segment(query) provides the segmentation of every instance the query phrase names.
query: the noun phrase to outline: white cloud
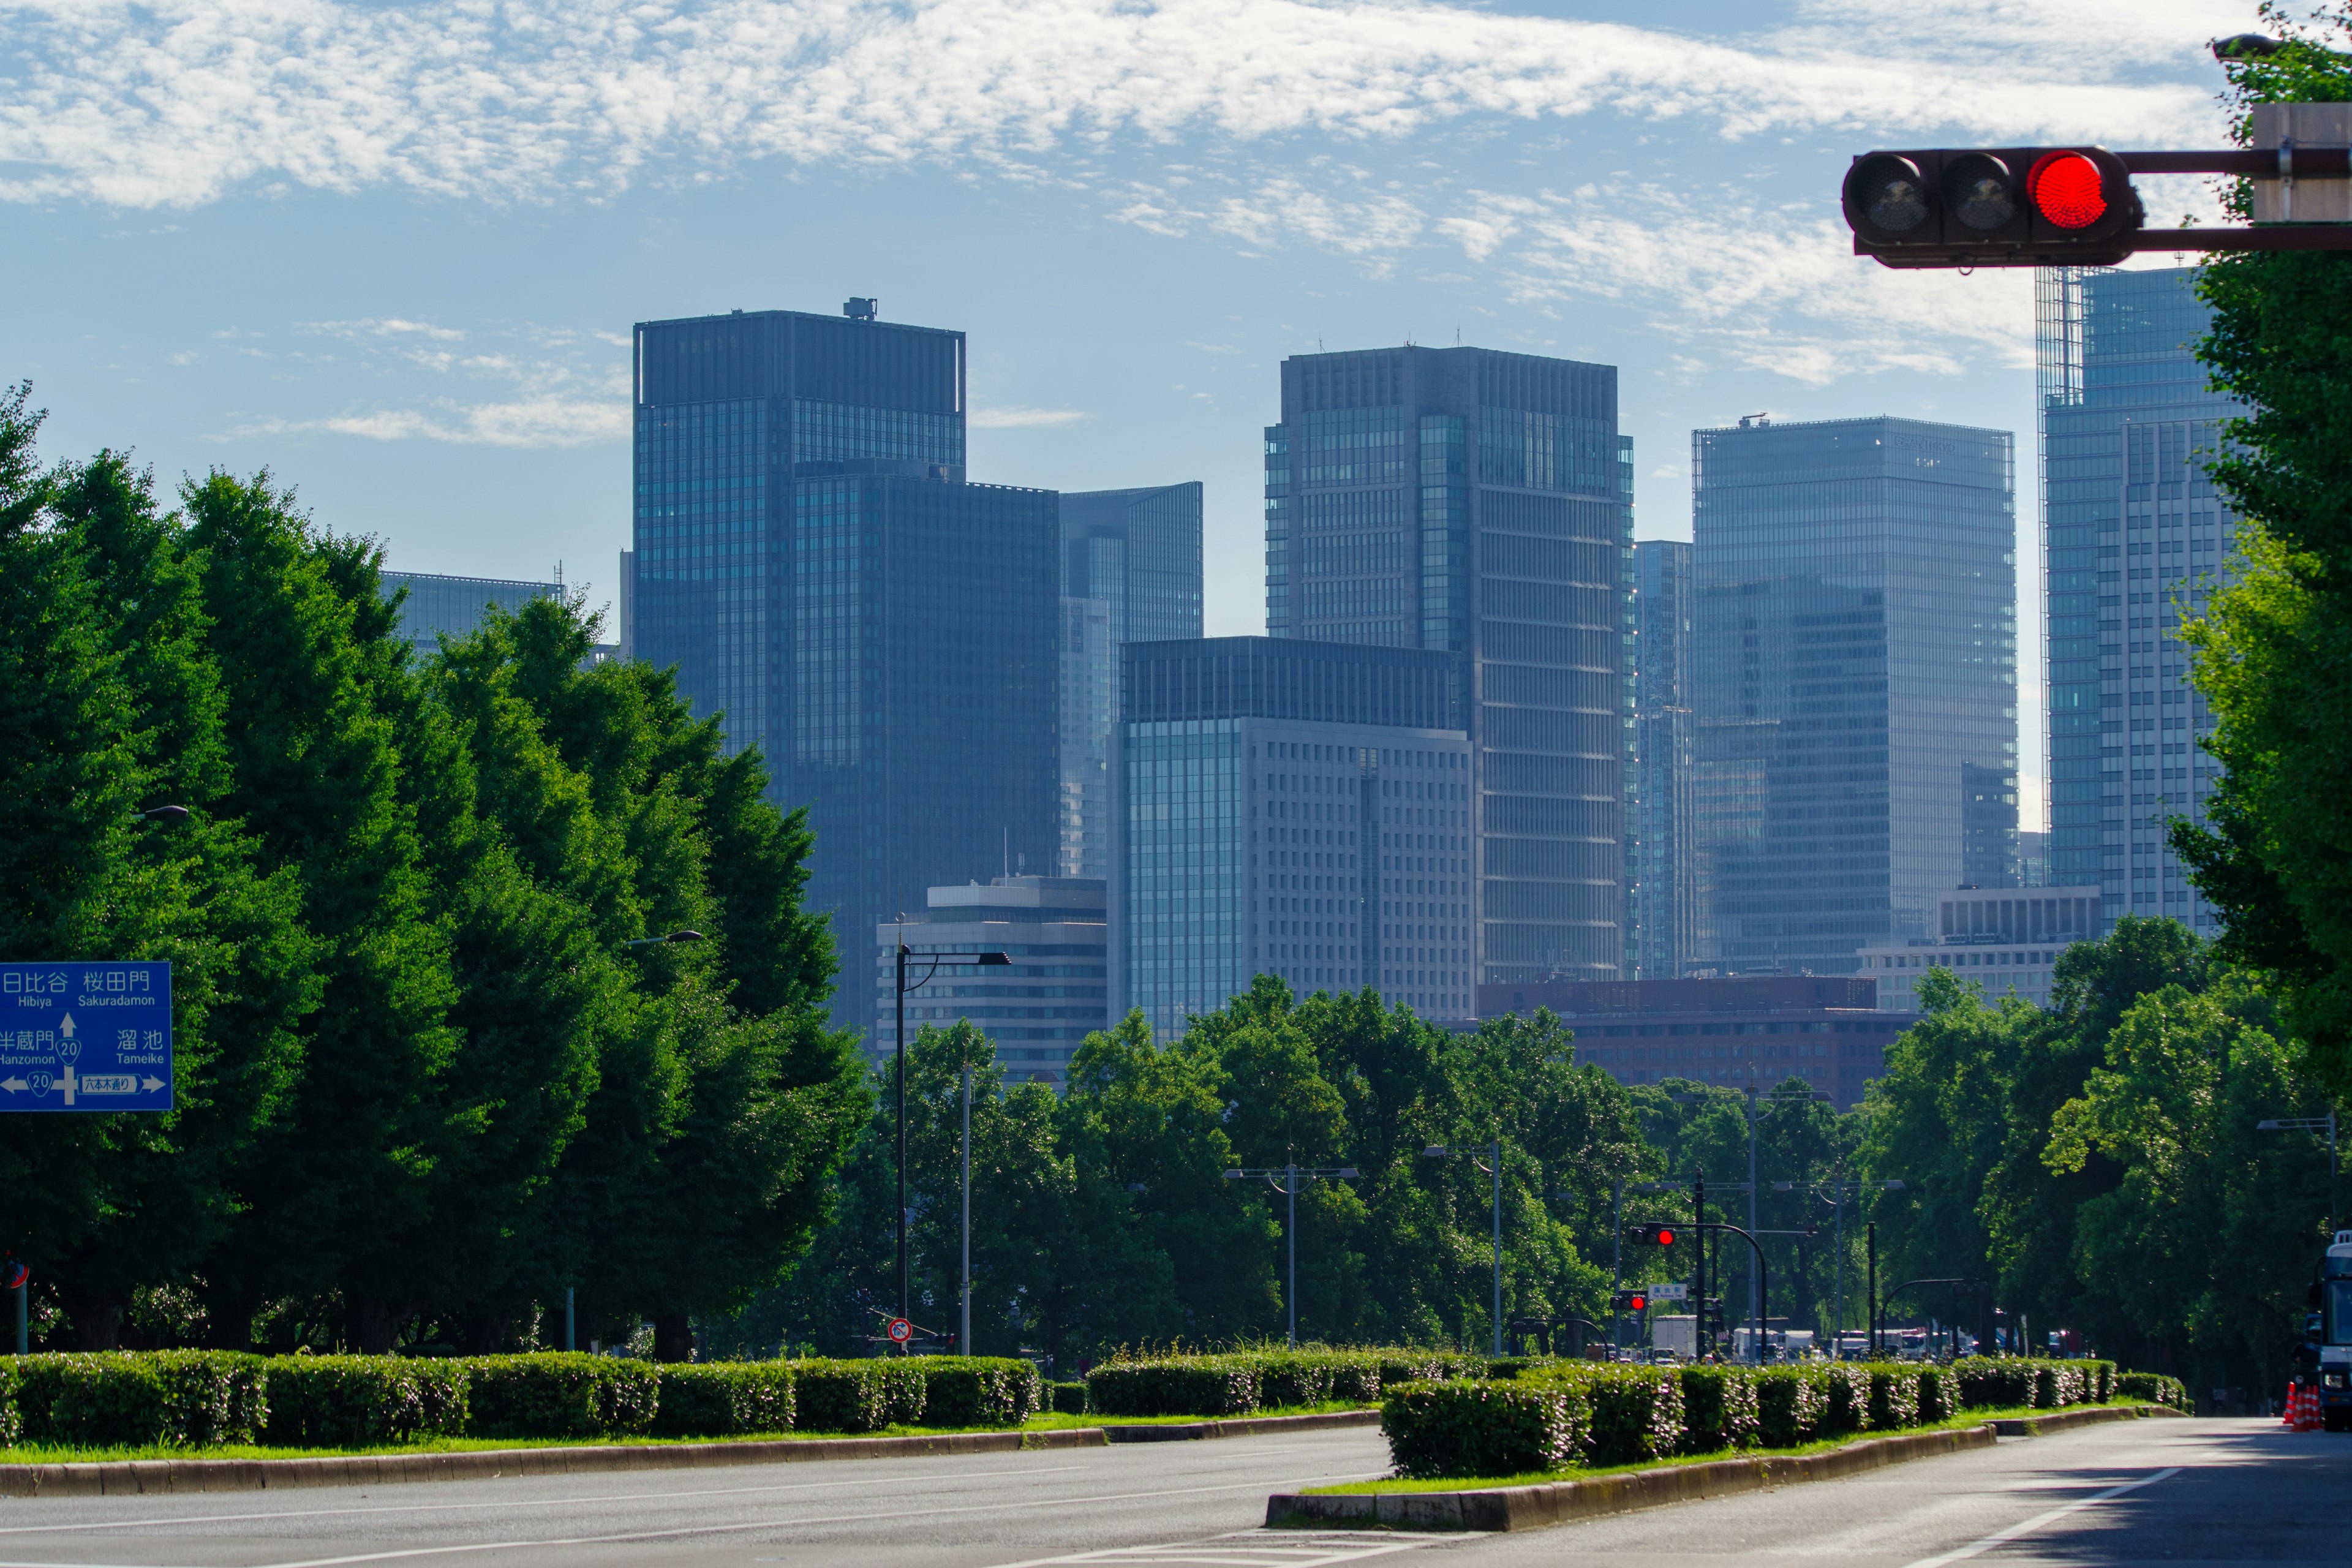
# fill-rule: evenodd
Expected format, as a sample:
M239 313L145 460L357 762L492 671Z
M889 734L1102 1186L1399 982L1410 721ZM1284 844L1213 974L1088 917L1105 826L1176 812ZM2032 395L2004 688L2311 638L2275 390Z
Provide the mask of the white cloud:
M968 423L974 428L1013 428L1065 426L1083 421L1090 417L1087 412L1015 405L971 410Z
M299 419L266 418L238 427L231 433L237 437L306 432L325 432L383 441L422 439L448 443L520 447L566 447L625 439L630 426L628 406L619 402L540 399L466 406L443 403L429 409L384 409Z
M326 0L0 0L20 67L0 83L0 164L17 165L0 195L16 200L84 198L131 207L197 205L249 185L349 191L388 184L455 196L536 201L622 189L657 163L719 170L746 157L827 164L977 158L1033 177L1053 177L1045 155L1128 139L1158 145L1200 131L1243 142L1307 132L1358 142L1404 137L1471 116L1549 121L1606 111L1638 121L1693 122L1730 137L1866 126L2017 137L2154 142L2221 128L2210 84L2173 79L2209 37L2244 23L2241 5L2095 0L2061 8L2009 0L1816 0L1794 26L1725 40L1411 0L1173 0L1146 8L1114 0L520 0L494 6L453 0L393 9Z

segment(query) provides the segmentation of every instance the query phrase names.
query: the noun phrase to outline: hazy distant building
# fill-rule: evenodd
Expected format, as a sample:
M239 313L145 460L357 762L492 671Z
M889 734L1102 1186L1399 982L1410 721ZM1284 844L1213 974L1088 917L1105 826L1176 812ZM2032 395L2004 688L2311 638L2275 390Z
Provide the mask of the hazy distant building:
M924 908L928 887L973 867L1043 872L1055 869L1059 508L1054 492L965 483L965 342L961 332L878 322L869 300L853 300L845 317L769 310L639 324L635 330L635 512L628 595L631 652L677 671L680 689L701 713L724 713L729 745L762 747L779 805L809 807L815 837L806 901L831 915L845 958L882 922ZM874 987L846 976L836 995L843 1020L872 1032Z
M2098 886L2107 925L2125 913L2173 916L2210 935L2218 922L2167 846L2167 821L2177 816L2200 820L2220 765L2197 749L2212 726L2211 713L2189 682L2189 651L2177 640L2180 605L2200 612L2236 521L2205 472L2227 422L2245 410L2209 388L2210 371L2193 357L2210 313L2194 294L2195 268L2130 271L2055 268L2039 275L2037 357L2042 436L2051 801L2049 880Z
M1860 954L1860 972L1878 981L1880 1007L1893 1012L1917 1012L1917 983L1927 970L1942 967L1979 986L1989 1002L2013 994L2040 1007L2052 1005L2055 959L2071 942L2097 940L2102 933L2101 900L2096 887L2030 887L2024 889L1956 889L1938 899L1937 918L1928 935L1904 945L1866 948Z
M1723 971L1850 973L1858 950L1927 935L1940 893L1956 886L2012 887L2017 879L2017 706L2012 437L2007 433L1890 418L1780 425L1759 418L1694 433L1696 805L1706 956Z
M1107 1027L1106 977L1108 933L1105 887L1100 880L1016 875L928 889L925 908L877 929L876 1051L892 1050L896 1038L896 947L902 940L910 952L906 1017L909 1043L925 1025L944 1028L966 1019L991 1039L1009 1081L1065 1082L1069 1058L1088 1033ZM1006 953L1008 965L933 964L925 953Z
M1646 541L1635 544L1635 781L1628 850L1628 920L1634 935L1630 953L1639 979L1678 978L1697 952L1698 884L1693 797L1695 724L1690 687L1695 614L1694 546L1685 542Z
M1056 805L1060 872L1066 877L1107 878L1109 865L1109 767L1119 679L1117 648L1125 642L1200 637L1202 631L1202 486L1193 483L1095 492L1063 492L1060 498L1063 573L1059 797Z
M1470 814L1477 844L1476 960L1486 980L1618 977L1625 973L1622 838L1629 742L1627 552L1631 542L1631 442L1619 435L1614 367L1480 349L1411 347L1294 356L1281 366L1282 421L1265 431L1267 626L1273 637L1423 649L1449 659L1455 718L1471 740Z
M1549 983L1481 986L1478 1015L1482 1019L1549 1008L1574 1031L1577 1063L1599 1065L1623 1084L1654 1084L1675 1079L1768 1092L1790 1076L1802 1079L1844 1110L1861 1102L1866 1083L1883 1070L1885 1051L1915 1018L1881 1010L1880 985L1868 977L1773 976L1601 983Z
M1116 936L1113 996L1118 1013L1139 1006L1159 1033L1180 1033L1187 1017L1218 1008L1262 973L1283 976L1297 994L1376 985L1388 1001L1446 1020L1467 1017L1473 1002L1468 745L1448 723L1450 660L1416 650L1246 637L1126 645L1117 786L1121 803L1112 890Z
M383 572L379 577L379 591L387 601L405 589L399 611L399 632L420 655L435 652L440 636L461 637L477 629L489 605L512 614L535 598L562 596L562 581L536 582L411 573Z

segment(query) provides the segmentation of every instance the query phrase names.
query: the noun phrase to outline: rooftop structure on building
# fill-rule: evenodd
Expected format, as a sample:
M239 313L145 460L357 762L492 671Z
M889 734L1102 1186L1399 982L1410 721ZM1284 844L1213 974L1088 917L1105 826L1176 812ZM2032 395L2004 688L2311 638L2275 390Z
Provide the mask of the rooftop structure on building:
M929 889L924 910L877 928L876 1052L888 1052L896 1046L896 949L902 941L910 952L906 1016L909 1044L924 1026L942 1029L966 1019L990 1038L1008 1082L1066 1083L1069 1058L1089 1033L1108 1027L1107 999L1108 924L1106 887L1102 880L1026 875ZM924 954L1003 952L1011 962L1005 965L932 964Z
M1844 1110L1859 1103L1867 1082L1883 1069L1885 1049L1913 1018L1882 1012L1873 979L1854 976L1768 975L1590 984L1561 980L1479 987L1481 1019L1549 1009L1573 1029L1577 1062L1599 1065L1623 1084L1654 1084L1674 1079L1768 1092L1790 1078L1801 1079Z
M1117 790L1119 801L1112 896L1118 916L1113 994L1118 1012L1139 1006L1158 1034L1181 1034L1187 1018L1218 1009L1264 973L1284 978L1297 994L1377 987L1386 999L1443 1020L1467 1016L1473 997L1468 743L1452 726L1451 660L1415 649L1239 637L1126 645Z
M1486 980L1530 979L1559 972L1596 979L1624 976L1622 801L1630 760L1631 441L1620 435L1614 367L1475 348L1406 347L1293 356L1281 365L1281 422L1265 430L1267 627L1274 637L1420 649L1449 659L1456 724L1469 736L1475 963Z
M1913 1014L1919 1010L1918 984L1927 970L1943 969L1977 986L1989 1003L2013 994L2043 1009L2053 1005L2055 960L2073 942L2098 940L2104 929L2099 888L1958 889L1938 900L1938 918L1934 934L1900 945L1866 948L1859 954L1861 973L1877 981L1882 1009Z

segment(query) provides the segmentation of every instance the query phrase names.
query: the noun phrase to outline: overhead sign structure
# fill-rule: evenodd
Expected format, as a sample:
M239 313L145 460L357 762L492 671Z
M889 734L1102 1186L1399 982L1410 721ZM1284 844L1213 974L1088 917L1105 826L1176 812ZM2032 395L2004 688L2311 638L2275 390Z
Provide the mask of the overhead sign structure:
M0 1112L168 1111L173 1108L172 1013L170 963L159 962L70 961L41 963L0 963Z
M1663 1302L1682 1302L1687 1300L1688 1287L1686 1282L1658 1282L1645 1287L1646 1292L1653 1300Z

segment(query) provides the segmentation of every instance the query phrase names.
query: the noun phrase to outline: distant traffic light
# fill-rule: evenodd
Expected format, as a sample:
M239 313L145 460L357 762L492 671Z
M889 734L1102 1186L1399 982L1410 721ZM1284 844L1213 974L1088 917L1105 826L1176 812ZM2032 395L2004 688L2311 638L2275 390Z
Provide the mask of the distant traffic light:
M1843 203L1857 252L1892 267L2111 265L2127 258L2146 216L2123 161L2102 147L1874 152L1857 156L1844 181Z
M1624 1234L1627 1239L1637 1243L1672 1247L1676 1241L1676 1228L1670 1224L1649 1222L1627 1226Z
M1647 1291L1637 1289L1631 1289L1613 1291L1612 1304L1614 1310L1621 1313L1646 1311L1649 1303Z

